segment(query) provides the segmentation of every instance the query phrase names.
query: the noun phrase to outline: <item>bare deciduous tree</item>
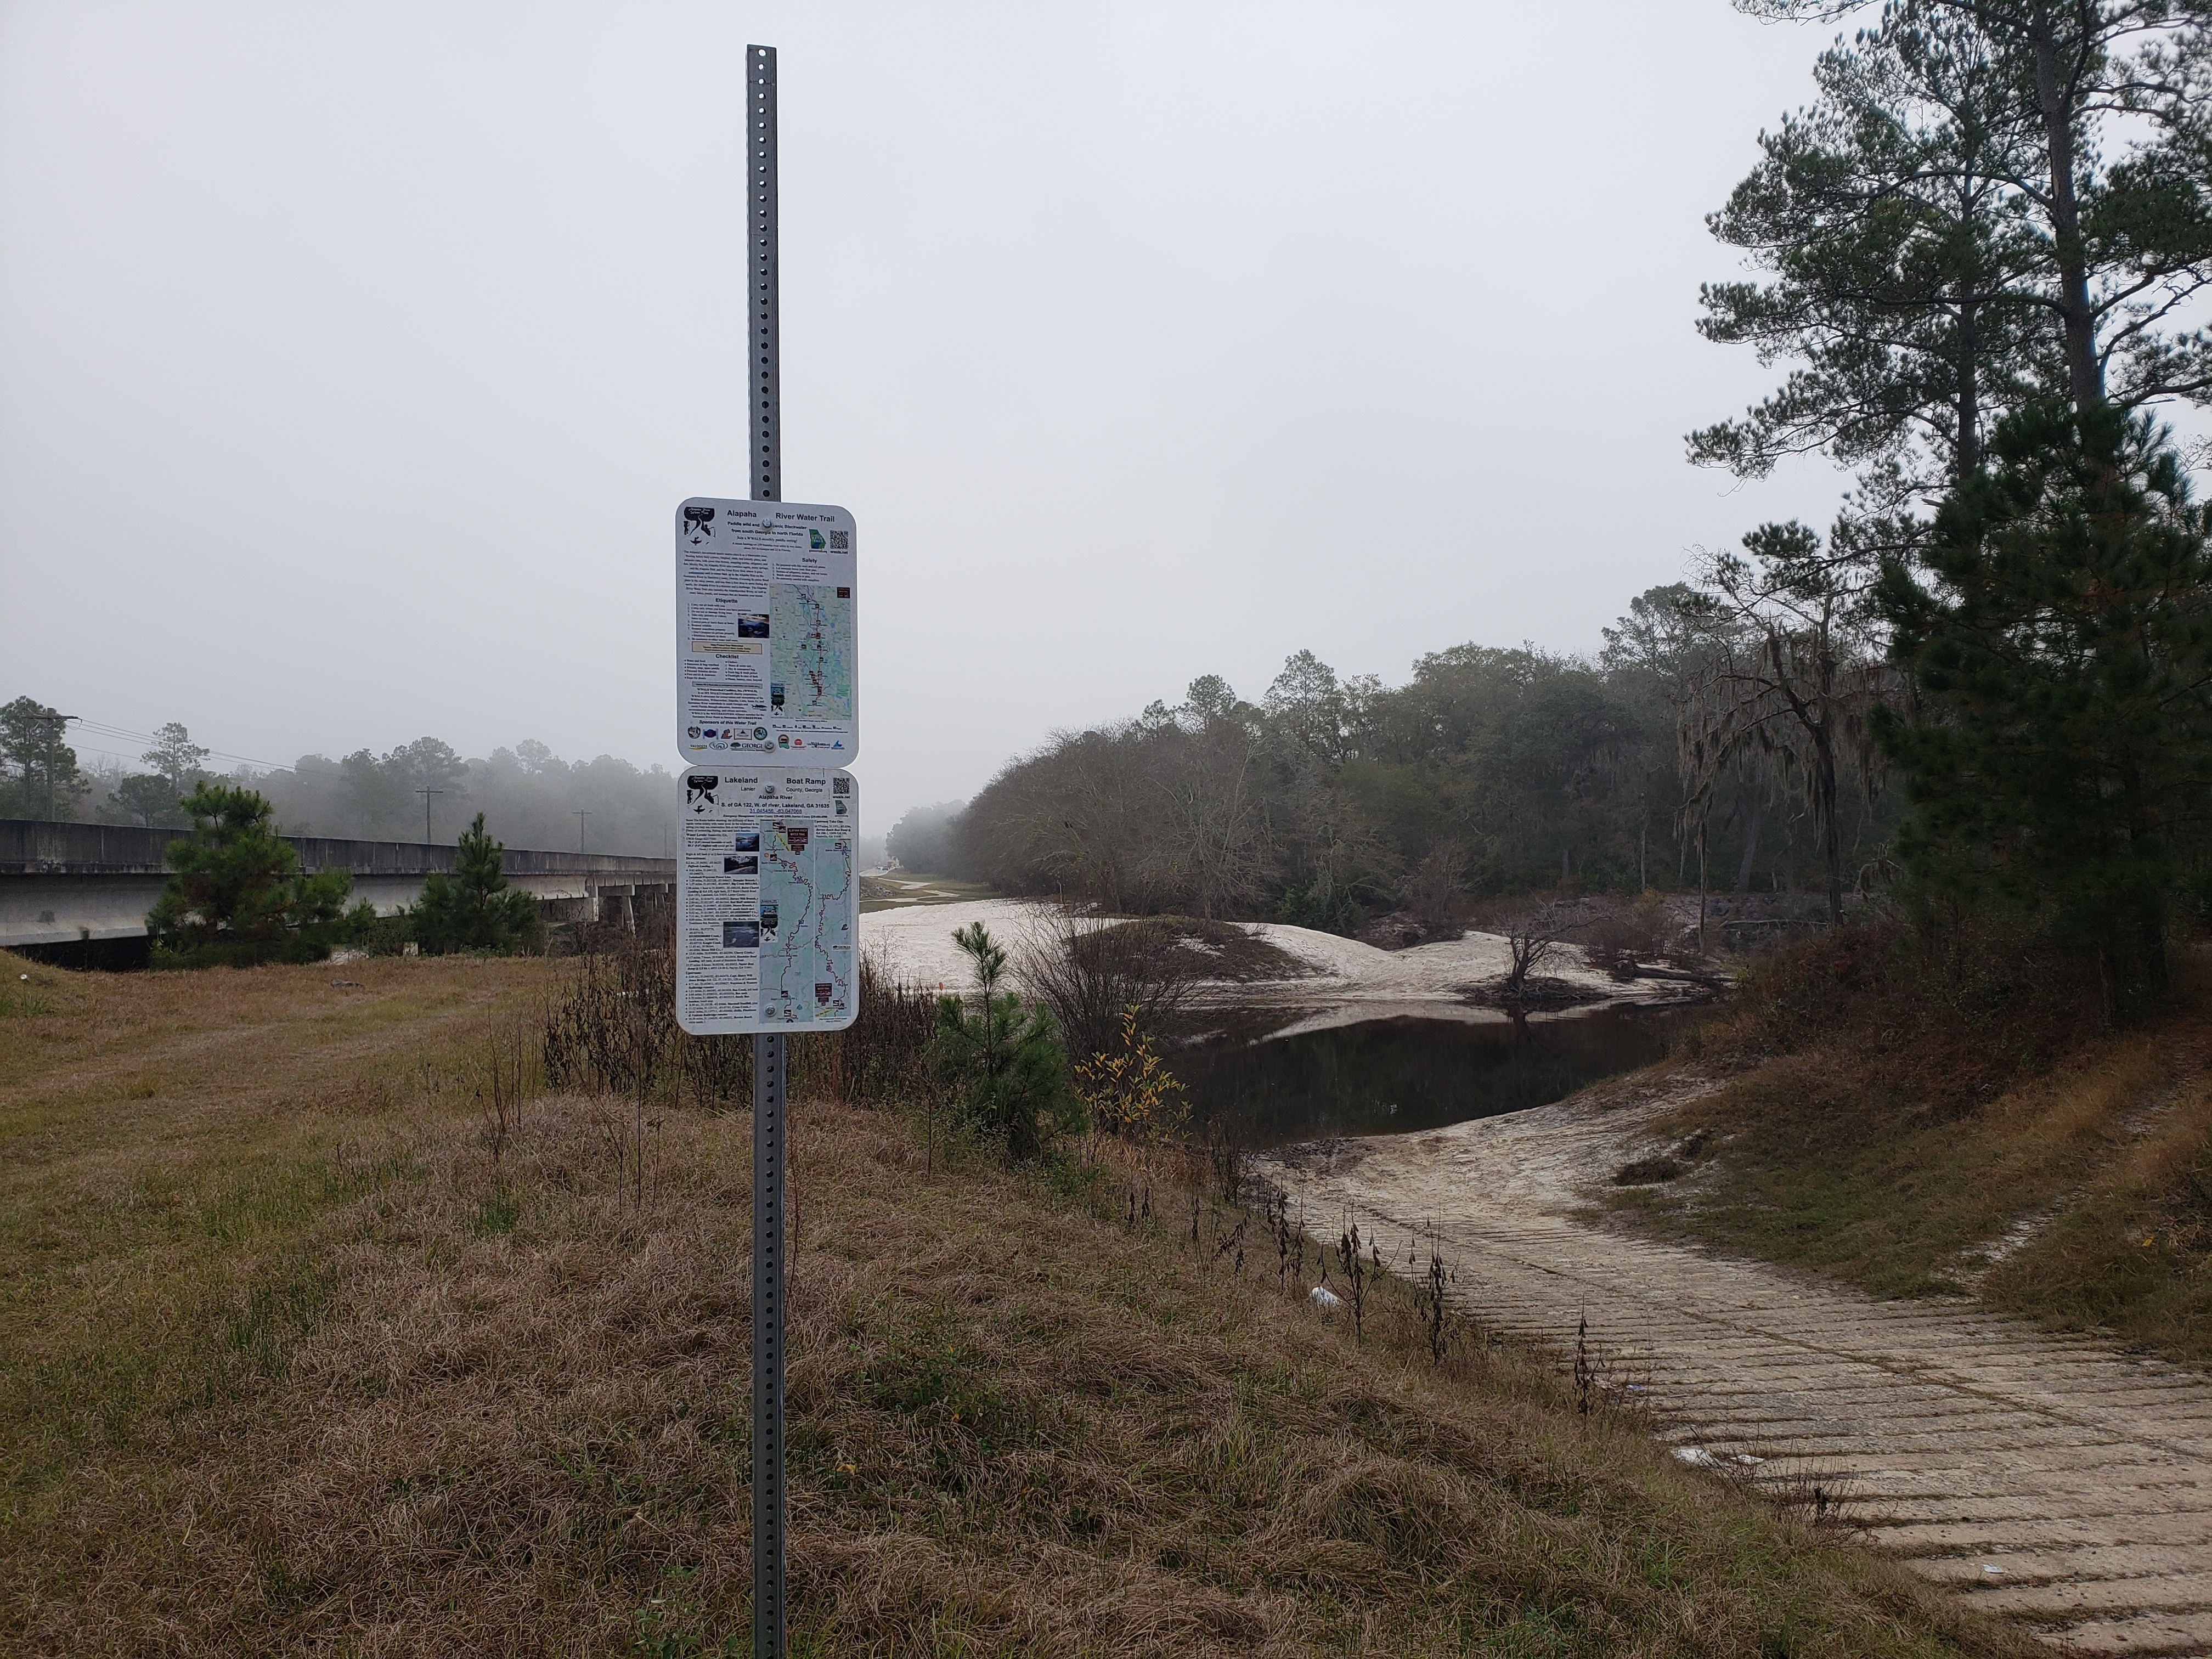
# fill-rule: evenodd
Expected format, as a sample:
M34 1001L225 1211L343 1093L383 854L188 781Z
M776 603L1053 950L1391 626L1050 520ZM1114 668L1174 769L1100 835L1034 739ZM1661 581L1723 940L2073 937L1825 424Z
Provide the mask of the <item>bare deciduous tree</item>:
M1700 823L1719 783L1733 769L1753 768L1808 811L1826 861L1830 921L1841 921L1843 887L1838 823L1842 783L1854 775L1873 795L1881 780L1869 719L1875 706L1898 693L1899 676L1883 662L1866 605L1867 577L1863 564L1844 556L1824 557L1818 535L1799 523L1763 527L1745 538L1750 559L1724 554L1710 558L1691 614L1702 619L1710 648L1686 681L1679 725L1680 761L1686 785L1684 821Z
M1186 949L1173 926L1152 919L1103 926L1071 910L1063 910L1019 941L1018 967L1024 986L1054 1012L1071 1059L1079 1062L1115 1048L1125 1019L1133 1011L1143 1032L1157 1033L1189 1003L1202 974L1200 957Z
M1509 951L1509 971L1498 993L1501 1000L1514 1001L1526 998L1530 976L1581 928L1583 921L1577 908L1548 900L1524 908L1506 918L1501 925Z

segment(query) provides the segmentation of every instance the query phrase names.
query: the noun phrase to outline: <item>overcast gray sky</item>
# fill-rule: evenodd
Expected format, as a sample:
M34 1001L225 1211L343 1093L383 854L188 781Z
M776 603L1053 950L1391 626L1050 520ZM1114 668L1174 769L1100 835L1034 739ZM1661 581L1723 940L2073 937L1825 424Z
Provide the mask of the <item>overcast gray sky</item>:
M863 758L871 829L917 802L965 795L1054 728L1124 715L1212 671L1255 700L1291 651L1398 682L1417 655L1465 641L1589 652L1631 596L1769 517L1828 519L1838 483L1817 463L1753 488L1686 465L1680 435L1759 396L1775 373L1694 334L1696 286L1737 268L1701 222L1754 161L1757 131L1804 100L1824 30L1757 24L1717 0L1419 4L804 4L0 0L0 690L135 731L177 719L220 750L279 761L441 735L470 755L536 736L571 758L605 752L673 768L670 515L687 494L743 494L742 53L750 40L781 48L786 495L848 506L860 526Z

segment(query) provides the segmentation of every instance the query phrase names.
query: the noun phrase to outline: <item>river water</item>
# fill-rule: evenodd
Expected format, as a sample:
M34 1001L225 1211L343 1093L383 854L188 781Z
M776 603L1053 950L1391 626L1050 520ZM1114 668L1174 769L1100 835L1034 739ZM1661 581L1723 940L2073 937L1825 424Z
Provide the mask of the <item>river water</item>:
M1218 1124L1232 1144L1255 1150L1322 1138L1424 1131L1556 1101L1593 1082L1662 1059L1673 1038L1705 1012L1698 1007L1646 1008L1619 1006L1515 1020L1502 1016L1482 1021L1395 1017L1255 1041L1228 1037L1174 1052L1168 1063L1189 1091L1194 1129Z

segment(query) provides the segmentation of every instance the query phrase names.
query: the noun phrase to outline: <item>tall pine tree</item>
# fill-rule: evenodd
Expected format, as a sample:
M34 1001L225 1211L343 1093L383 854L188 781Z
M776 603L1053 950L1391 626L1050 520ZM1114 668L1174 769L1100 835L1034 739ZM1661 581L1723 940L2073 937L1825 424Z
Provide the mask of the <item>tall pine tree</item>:
M2112 1005L2166 983L2166 910L2185 860L2212 824L2212 514L2192 502L2173 447L2148 418L2099 407L2078 412L2054 401L2012 416L1994 434L1992 468L1968 478L1938 512L1924 556L1925 581L1896 559L1885 568L1877 599L1893 630L1892 659L1913 674L1921 702L1912 715L1876 711L1875 738L1905 776L1917 815L1899 836L1899 852L1923 893L1973 904L2002 902L2049 922L2059 940L2097 953Z

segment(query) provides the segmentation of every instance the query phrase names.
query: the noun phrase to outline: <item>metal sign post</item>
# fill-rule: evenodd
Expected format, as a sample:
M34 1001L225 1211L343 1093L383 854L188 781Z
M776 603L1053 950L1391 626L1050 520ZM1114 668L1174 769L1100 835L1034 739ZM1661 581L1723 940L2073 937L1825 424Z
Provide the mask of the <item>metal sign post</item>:
M842 507L784 501L781 481L776 52L748 45L746 428L750 500L693 495L675 512L677 748L686 762L677 854L676 1015L681 1030L702 1037L750 1032L755 1042L752 1333L753 1655L781 1659L787 1652L785 1452L787 1115L787 1027L824 1034L848 1028L859 1015L858 781L840 764L858 754L856 529Z
M785 1037L778 1032L754 1036L754 1274L751 1304L753 1395L752 1466L755 1659L785 1659L787 1648L785 1440ZM759 501L781 500L779 368L776 52L771 46L747 46L749 181L750 307L748 343L751 497Z

